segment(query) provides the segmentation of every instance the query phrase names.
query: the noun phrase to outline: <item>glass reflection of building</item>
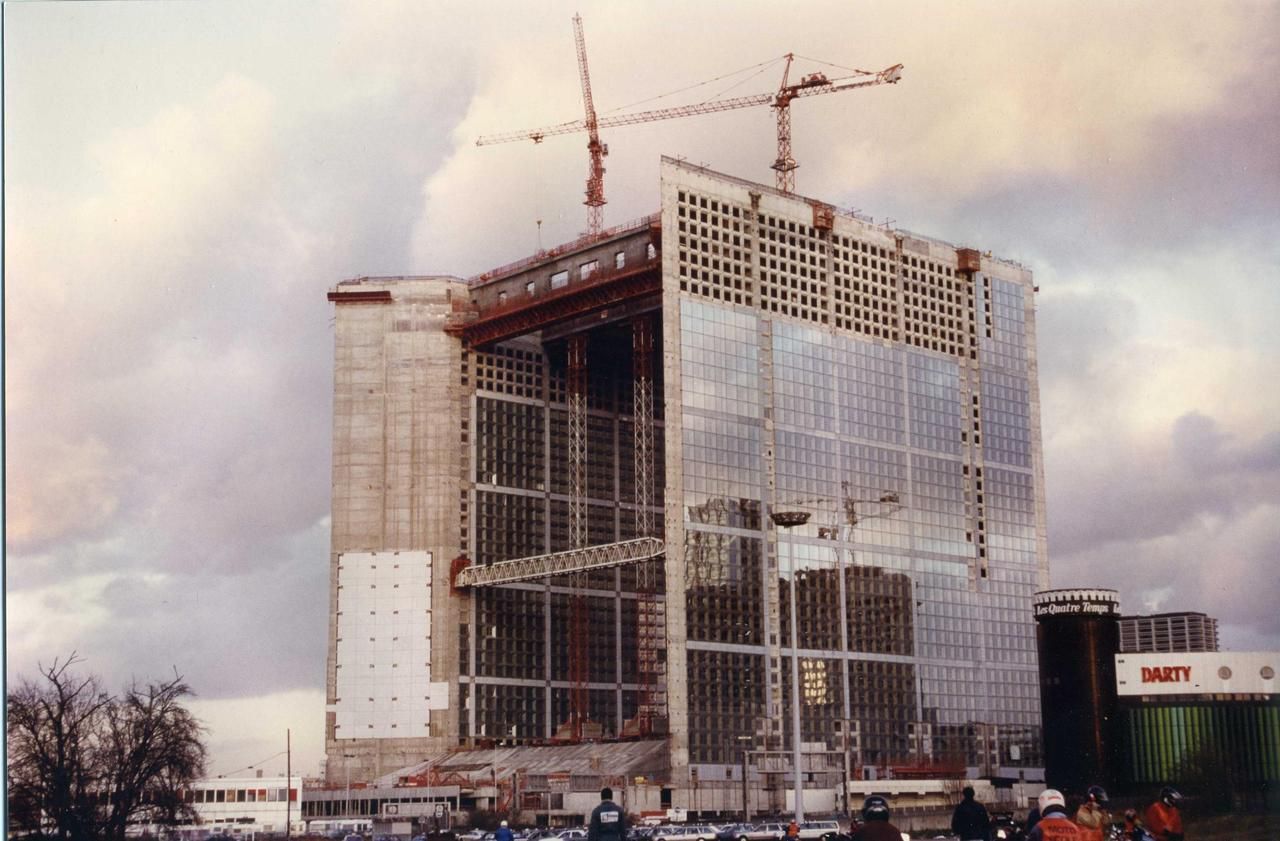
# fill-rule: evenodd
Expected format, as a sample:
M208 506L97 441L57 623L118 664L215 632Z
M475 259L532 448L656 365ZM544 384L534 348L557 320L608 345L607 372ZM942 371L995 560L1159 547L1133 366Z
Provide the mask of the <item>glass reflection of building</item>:
M668 595L683 561L687 626L687 720L690 764L733 764L745 740L757 748L791 749L791 673L798 667L801 739L807 751L840 751L843 727L855 734L854 763L903 774L969 768L985 774L1034 775L1042 763L1034 627L1027 605L1046 576L1032 288L1029 272L1019 266L885 228L755 186L668 161L664 173L664 344L679 356L666 370L667 494L681 494L683 522L668 521ZM808 515L787 528L765 515L794 509ZM741 687L711 687L730 673L741 676ZM790 632L794 604L798 639Z

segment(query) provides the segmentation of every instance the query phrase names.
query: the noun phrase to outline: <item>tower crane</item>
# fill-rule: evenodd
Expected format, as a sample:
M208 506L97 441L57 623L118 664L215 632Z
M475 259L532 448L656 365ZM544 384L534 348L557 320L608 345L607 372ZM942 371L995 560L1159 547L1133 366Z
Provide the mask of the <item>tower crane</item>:
M588 234L599 233L605 201L603 181L603 158L608 152L607 146L599 141L599 129L624 126L764 105L774 108L777 124L777 156L771 167L776 171L776 188L785 193L794 192L794 171L799 166L792 155L790 105L795 99L885 84L895 84L901 79L903 64L896 64L877 72L856 71L851 75L832 79L820 72L805 75L796 83L788 83L794 53L786 53L782 79L777 91L743 96L709 100L694 104L619 114L598 118L594 109L580 15L574 15L574 26L580 76L586 113L586 118L544 127L480 136L475 145L482 146L525 140L541 143L546 137L587 132L590 161L585 203L588 207Z

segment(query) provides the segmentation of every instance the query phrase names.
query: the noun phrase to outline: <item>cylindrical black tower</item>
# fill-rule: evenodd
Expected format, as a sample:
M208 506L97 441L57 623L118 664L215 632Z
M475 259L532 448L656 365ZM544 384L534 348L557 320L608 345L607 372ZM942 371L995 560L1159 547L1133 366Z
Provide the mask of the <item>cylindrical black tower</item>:
M1036 620L1046 781L1049 786L1081 795L1092 783L1112 788L1116 779L1119 750L1115 662L1119 644L1119 604L1117 591L1105 589L1065 589L1042 591L1034 595L1034 614Z

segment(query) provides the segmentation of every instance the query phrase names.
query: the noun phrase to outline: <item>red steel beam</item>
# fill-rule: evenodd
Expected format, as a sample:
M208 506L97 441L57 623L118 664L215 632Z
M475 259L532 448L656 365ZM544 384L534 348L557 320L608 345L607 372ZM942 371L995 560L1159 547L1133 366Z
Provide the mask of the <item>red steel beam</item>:
M341 303L388 303L393 299L389 290L362 290L360 291L332 291L327 294L327 298L330 302Z

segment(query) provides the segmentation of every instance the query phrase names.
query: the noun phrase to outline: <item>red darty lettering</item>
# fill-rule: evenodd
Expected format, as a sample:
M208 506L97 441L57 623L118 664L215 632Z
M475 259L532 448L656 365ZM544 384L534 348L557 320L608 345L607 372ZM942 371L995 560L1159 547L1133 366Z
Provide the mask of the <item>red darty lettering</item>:
M1141 667L1142 683L1151 683L1190 682L1191 667L1187 666L1145 667Z

